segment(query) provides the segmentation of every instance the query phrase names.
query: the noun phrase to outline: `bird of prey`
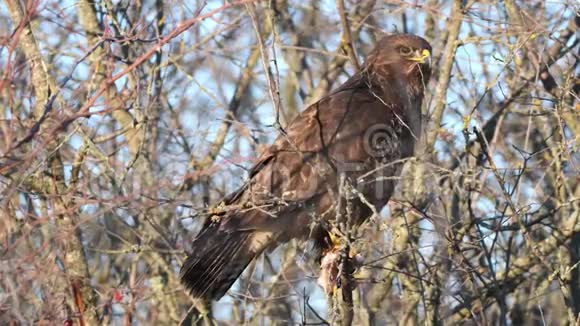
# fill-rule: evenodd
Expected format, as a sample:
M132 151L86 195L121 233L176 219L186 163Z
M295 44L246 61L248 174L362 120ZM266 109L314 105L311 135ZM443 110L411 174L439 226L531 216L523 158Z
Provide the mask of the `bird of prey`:
M338 218L348 215L351 224L360 224L371 216L375 208L379 210L388 202L405 159L413 155L415 145L421 133L421 108L425 87L430 75L430 59L432 48L425 39L409 34L396 34L383 37L369 54L360 70L339 87L307 108L293 120L275 141L259 158L257 164L250 170L249 179L243 187L225 198L207 219L192 245L192 250L181 268L181 281L193 297L216 301L224 295L252 260L265 250L295 238L313 240L324 252L334 246L331 234Z

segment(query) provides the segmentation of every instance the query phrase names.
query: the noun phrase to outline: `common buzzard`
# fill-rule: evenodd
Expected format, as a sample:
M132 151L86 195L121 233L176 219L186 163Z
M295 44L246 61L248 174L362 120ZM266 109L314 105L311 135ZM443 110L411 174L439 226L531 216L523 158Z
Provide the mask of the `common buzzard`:
M330 235L338 217L349 215L351 223L359 224L372 215L371 205L380 210L390 199L404 159L414 154L414 146L421 133L421 106L425 85L429 79L431 47L422 37L406 34L384 36L368 56L361 70L335 90L307 108L286 127L285 131L261 156L251 171L247 184L221 201L215 214L209 217L193 243L191 253L181 268L181 281L194 297L217 300L223 296L251 261L266 249L295 238L312 239L324 252L333 246ZM340 204L344 198L350 205Z

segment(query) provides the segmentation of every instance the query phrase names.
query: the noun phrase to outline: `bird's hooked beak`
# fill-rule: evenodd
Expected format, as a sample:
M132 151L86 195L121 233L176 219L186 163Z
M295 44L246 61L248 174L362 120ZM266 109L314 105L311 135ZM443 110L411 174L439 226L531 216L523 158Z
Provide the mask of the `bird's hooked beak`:
M414 56L410 57L409 60L423 64L426 63L430 66L431 64L431 54L429 50L428 49L424 49L422 50L417 50L414 52Z

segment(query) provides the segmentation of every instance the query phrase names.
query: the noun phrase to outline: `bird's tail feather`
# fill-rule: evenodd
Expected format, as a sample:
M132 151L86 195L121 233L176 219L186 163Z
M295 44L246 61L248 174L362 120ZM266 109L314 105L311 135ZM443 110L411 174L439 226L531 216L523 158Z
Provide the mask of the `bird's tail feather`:
M236 231L232 232L220 231L218 227L210 226L199 234L192 244L192 251L181 268L181 281L194 297L212 300L218 300L226 293L246 267L258 253L251 250L252 231Z

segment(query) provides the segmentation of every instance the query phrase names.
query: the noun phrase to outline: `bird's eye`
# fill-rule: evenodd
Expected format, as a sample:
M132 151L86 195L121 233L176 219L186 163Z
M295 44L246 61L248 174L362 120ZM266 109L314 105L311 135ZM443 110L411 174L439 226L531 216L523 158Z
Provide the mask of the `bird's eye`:
M399 51L401 55L406 56L410 55L412 53L412 49L409 47L403 46L399 48Z

